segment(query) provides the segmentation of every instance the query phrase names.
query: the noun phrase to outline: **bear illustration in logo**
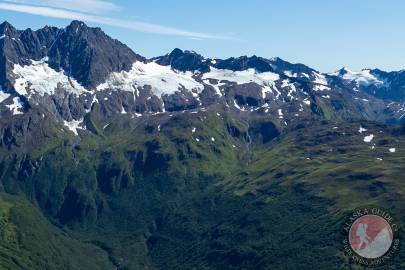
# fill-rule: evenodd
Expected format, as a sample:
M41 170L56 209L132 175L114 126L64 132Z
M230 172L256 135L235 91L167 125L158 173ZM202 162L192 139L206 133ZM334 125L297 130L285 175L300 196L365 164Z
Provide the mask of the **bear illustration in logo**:
M393 242L393 232L391 227L389 223L383 218L379 216L373 215L366 215L357 219L352 225L350 229L349 236L349 241L352 249L360 256L364 258L370 259L374 259L383 256L390 248Z

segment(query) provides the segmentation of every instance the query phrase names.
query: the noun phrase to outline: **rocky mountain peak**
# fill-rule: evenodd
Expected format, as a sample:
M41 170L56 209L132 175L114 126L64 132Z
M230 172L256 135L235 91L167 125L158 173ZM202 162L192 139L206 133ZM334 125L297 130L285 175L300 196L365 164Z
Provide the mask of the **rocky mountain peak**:
M343 67L337 71L336 74L339 76L343 76L348 73L349 73L353 72L346 67Z
M313 72L315 72L315 70L303 64L299 63L291 63L282 59L278 57L275 57L270 60L271 63L273 68L278 72L286 71L290 71L294 73L304 73L309 74Z
M74 30L82 28L85 29L89 27L83 22L78 20L75 20L71 22L66 28L69 32L69 30Z
M138 60L145 60L144 58L134 53L130 48L118 41L110 37L99 28L92 28L79 21L73 21L66 29L60 32L48 54L49 60L49 65L56 70L63 70L84 86L89 88L93 88L103 82L111 72L116 72L124 70L127 71L131 68L133 63Z
M175 58L179 57L183 55L184 55L184 54L183 50L179 49L180 48L175 48L169 55L170 57Z
M138 116L142 114L186 110L218 104L231 107L240 112L253 112L265 115L276 114L282 125L288 126L294 117L306 117L310 115L322 115L322 106L331 106L324 111L333 110L339 111L346 107L365 107L372 112L384 107L385 100L403 100L405 79L397 73L388 73L371 69L366 72L351 73L345 68L334 74L323 74L303 64L294 64L279 58L266 58L254 55L217 59L206 58L196 52L177 48L165 55L148 60L133 52L129 47L110 37L99 28L93 28L80 21L74 21L62 29L48 26L35 31L28 29L19 31L6 22L1 25L2 31L15 32L16 36L1 43L0 72L0 82L4 91L15 95L28 96L31 103L46 107L56 115L69 122L83 119L96 101L100 104L106 117L117 113ZM401 104L394 104L383 119L393 119L401 117ZM357 117L357 111L342 117L353 118ZM98 88L97 92L86 91Z
M209 65L205 58L199 54L193 51L187 51L189 50L184 51L176 47L171 53L164 56L158 57L154 59L158 64L166 66L170 65L175 69L182 71L193 71L197 70L203 72L209 71Z
M232 57L225 60L223 60L219 61L216 65L217 68L223 69L227 69L235 71L240 71L252 68L259 72L265 72L272 71L274 70L269 60L261 57L254 56L249 57L247 56L243 56L236 58Z
M110 37L99 28L93 28L80 21L73 21L70 25L63 29L47 26L41 29L35 31L28 29L22 31L16 30L10 23L5 22L0 25L0 35L3 42L0 39L1 51L0 65L2 66L0 77L0 83L3 87L11 90L13 82L12 70L16 64L21 66L30 65L32 60L38 61L47 56L49 66L56 71L63 71L83 86L89 89L94 88L106 80L106 78L113 72L128 71L132 68L133 63L137 61L145 61L145 58L136 54L128 47L122 43Z
M5 21L4 22L0 24L0 35L3 36L3 35L13 37L17 35L18 35L18 31L14 28L14 26L9 23L10 22Z

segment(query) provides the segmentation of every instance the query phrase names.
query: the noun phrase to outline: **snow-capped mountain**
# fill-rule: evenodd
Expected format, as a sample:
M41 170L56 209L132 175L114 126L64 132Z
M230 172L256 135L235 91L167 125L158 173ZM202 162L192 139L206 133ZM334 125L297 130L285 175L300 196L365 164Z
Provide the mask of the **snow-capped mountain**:
M105 116L124 114L130 117L139 117L143 115L190 110L204 109L219 106L236 113L267 115L274 118L284 126L303 118L323 117L341 119L359 119L395 122L402 120L404 115L405 89L405 72L385 72L378 70L364 70L356 73L346 69L330 74L323 74L302 64L292 64L279 58L268 59L256 56L221 59L208 59L192 51L174 50L169 54L151 59L147 59L135 53L125 45L109 37L100 28L91 28L78 21L74 21L63 30L47 26L36 31L29 29L23 31L17 30L7 22L0 25L1 72L0 77L0 109L1 115L13 117L27 113L31 108L40 107L44 112L53 115L58 121L77 134L76 128L85 128L84 118L97 102Z
M405 170L405 102L403 73L372 70L353 72L345 69L328 75L302 64L293 64L281 59L244 56L226 59L210 59L191 51L176 49L166 55L148 59L137 54L120 42L109 37L100 30L76 21L63 29L48 26L35 31L29 29L22 31L5 22L0 27L0 269L35 270L49 269L96 270L115 269L303 269L349 269L352 263L343 256L341 227L347 209L376 202L394 211L399 220L405 220L403 177ZM403 269L403 250L393 260L392 269Z
M342 69L336 72L331 74L332 75L337 76L349 82L353 83L353 87L357 87L358 89L368 93L378 98L386 100L399 101L404 101L405 95L405 69L397 72L387 72L377 69L364 69L359 72L354 72L346 68L342 68Z

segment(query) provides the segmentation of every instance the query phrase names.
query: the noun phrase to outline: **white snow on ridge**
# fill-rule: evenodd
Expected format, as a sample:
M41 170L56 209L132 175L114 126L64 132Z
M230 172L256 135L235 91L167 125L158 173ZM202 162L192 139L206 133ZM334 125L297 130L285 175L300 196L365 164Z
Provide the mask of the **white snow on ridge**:
M19 97L14 97L13 99L13 103L9 105L6 105L6 107L8 107L11 112L12 110L13 115L23 114L24 113L20 111L23 107L23 106Z
M38 61L31 60L32 64L31 65L21 66L17 64L14 65L13 73L17 76L14 87L17 92L21 95L28 95L26 87L42 95L46 94L50 95L54 94L56 88L59 86L64 89L76 94L79 95L87 90L83 87L76 81L72 78L65 75L63 71L58 72L48 66L46 57L42 60Z
M365 69L359 72L355 72L350 70L346 68L344 68L345 73L343 76L338 74L340 73L338 72L333 73L330 75L336 75L341 77L346 80L350 81L354 81L356 82L358 86L366 86L375 85L381 87L388 87L387 83L371 73L371 71L367 69Z
M172 70L170 66L162 66L153 62L150 63L136 62L133 65L131 70L127 72L125 71L111 73L105 83L99 85L96 89L100 91L108 89L119 90L134 92L137 87L151 86L154 93L159 96L166 94L172 94L184 88L190 90L196 90L199 92L203 90L203 85L192 78L192 72L179 72Z
M314 77L315 75L315 80L313 82L317 84L326 85L328 85L328 83L325 76L322 74L318 74L320 73L313 72Z
M328 82L325 75L316 72L312 72L312 74L314 77L313 83L315 84L314 86L314 90L317 91L321 91L328 90L332 89L328 86ZM290 71L285 71L284 73L286 76L295 78L302 77L300 78L304 77L308 79L310 79L310 77L308 74L304 73L294 73Z
M328 86L328 82L325 76L325 75L314 72L311 74L313 74L315 78L313 82L315 84L314 86L314 90L317 91L323 91L332 89Z
M329 87L325 85L321 85L317 84L314 86L314 90L317 91L321 91L330 90L330 87Z
M249 69L242 71L235 71L224 69L218 69L211 67L211 70L203 75L203 79L214 79L220 81L227 81L234 82L238 84L256 83L260 85L267 86L271 84L280 79L279 75L275 73L271 72L267 72L259 73L254 70L256 69Z
M293 73L292 71L286 70L288 71L284 71L284 74L289 77L295 78L299 77L299 74L297 73Z
M255 83L263 87L262 94L264 98L267 92L272 92L272 90L275 90L275 82L281 78L278 74L271 72L267 72L259 73L254 69L249 69L242 71L235 71L224 69L218 69L211 67L209 72L203 74L202 79L205 81L209 79L213 79L219 81L217 82L226 81L233 82L239 85L251 83Z
M284 71L284 74L289 77L296 78L301 78L306 77L304 78L310 79L310 77L307 73L299 72L300 73L289 71L291 70L286 70L288 71Z
M301 74L304 78L305 77L309 79L310 78L308 74L306 73L300 73L300 76Z

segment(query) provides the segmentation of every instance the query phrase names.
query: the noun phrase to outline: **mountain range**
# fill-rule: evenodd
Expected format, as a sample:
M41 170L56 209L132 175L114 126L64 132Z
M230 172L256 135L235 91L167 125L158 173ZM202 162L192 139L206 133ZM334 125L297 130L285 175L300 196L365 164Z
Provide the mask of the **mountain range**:
M0 268L10 269L314 269L357 269L344 255L341 246L340 223L346 212L366 204L377 204L390 209L403 221L405 191L402 176L405 171L405 70L388 72L377 69L365 69L357 73L344 68L333 73L322 73L303 64L293 64L278 58L269 59L256 56L224 59L209 59L193 51L176 49L166 55L148 59L136 53L124 44L108 36L99 28L92 28L79 21L74 21L64 29L47 26L38 30L17 30L7 21L0 25L0 214ZM390 267L381 269L403 269L404 254L402 250Z

